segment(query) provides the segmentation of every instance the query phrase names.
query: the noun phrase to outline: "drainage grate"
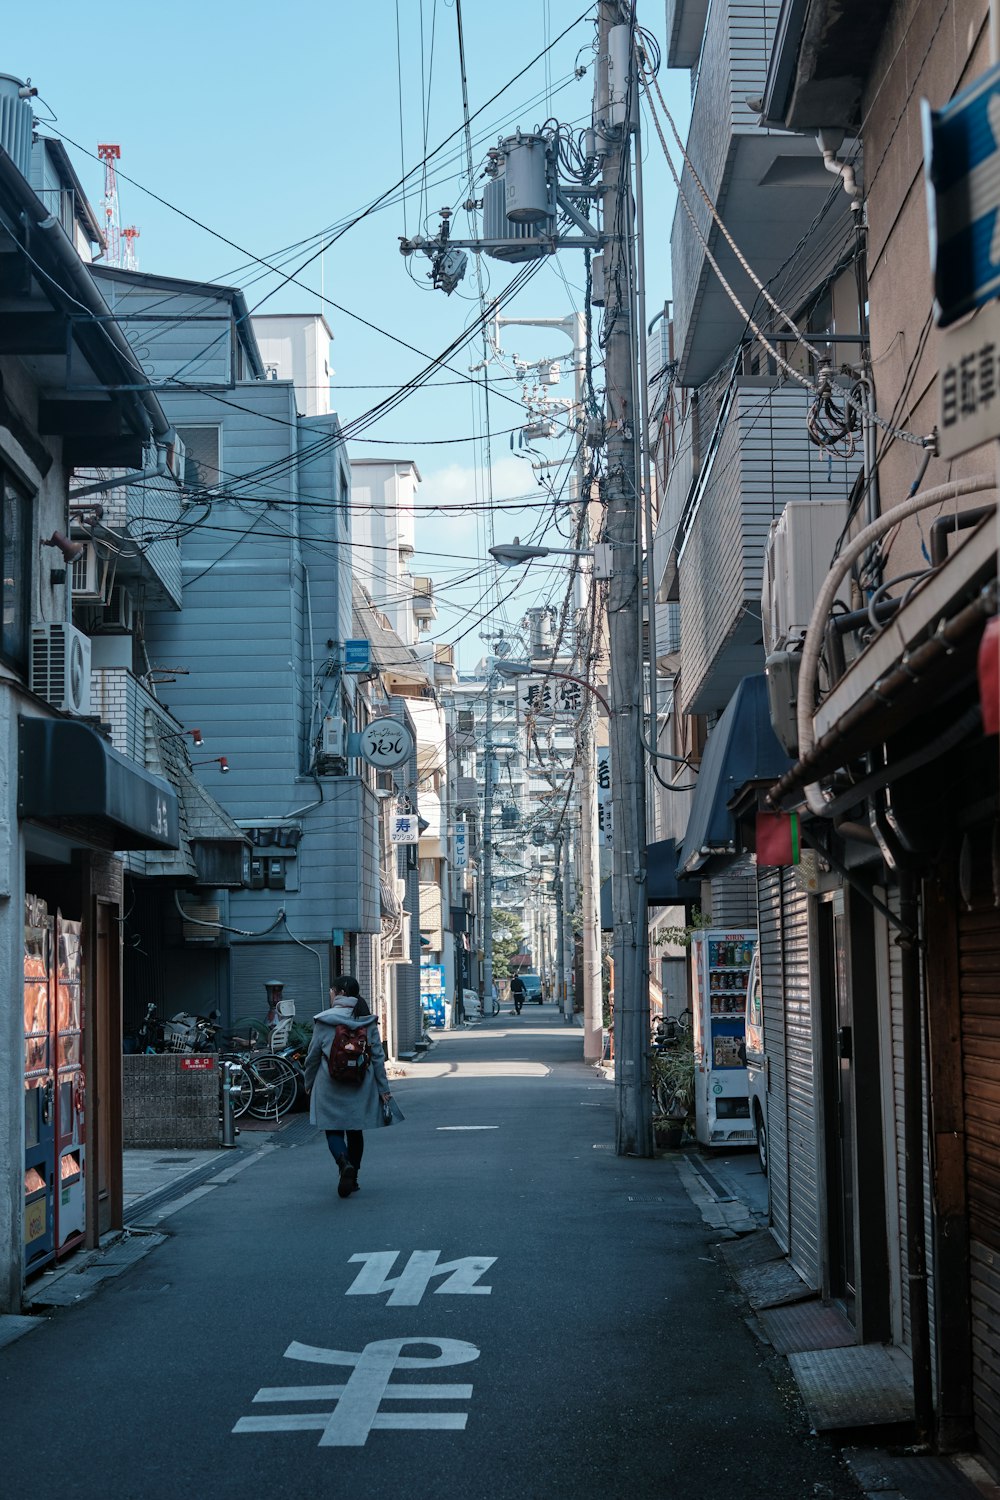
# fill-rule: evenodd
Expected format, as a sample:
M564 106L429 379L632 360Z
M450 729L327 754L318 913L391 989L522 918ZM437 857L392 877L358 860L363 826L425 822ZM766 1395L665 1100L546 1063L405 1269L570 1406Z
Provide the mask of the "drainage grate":
M611 1144L600 1143L598 1144L594 1144L592 1150L610 1151L614 1150L614 1146Z
M665 1201L663 1197L658 1195L642 1194L627 1195L627 1200L629 1203L642 1204L659 1204Z

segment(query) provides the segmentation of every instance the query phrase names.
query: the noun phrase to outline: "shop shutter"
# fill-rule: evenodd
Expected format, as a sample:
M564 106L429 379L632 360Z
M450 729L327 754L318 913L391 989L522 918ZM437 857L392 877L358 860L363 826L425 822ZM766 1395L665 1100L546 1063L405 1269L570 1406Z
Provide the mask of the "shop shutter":
M758 923L764 1022L765 1048L768 1060L768 1142L771 1227L777 1243L787 1253L789 1246L789 1172L786 1109L786 1073L783 995L784 989L781 899L782 874L778 867L761 867L758 873Z
M970 1240L973 1349L973 1391L977 1434L984 1453L995 1470L1000 1469L1000 1407L996 1393L1000 1388L1000 919L993 903L993 882L986 856L987 839L981 840L981 877L974 880L971 910L960 904L959 927L967 1189Z
M801 888L792 869L782 871L782 944L783 948L789 1190L789 1261L810 1288L821 1287L821 1259L816 1078L814 1064L813 988L810 958L809 897Z
M329 957L326 945L318 944L309 950L295 943L279 942L275 943L234 943L230 951L230 987L231 1025L251 1019L264 1020L267 1010L264 981L279 980L284 984L284 996L296 1003L296 1021L308 1021L329 1003ZM322 966L316 960L319 953Z

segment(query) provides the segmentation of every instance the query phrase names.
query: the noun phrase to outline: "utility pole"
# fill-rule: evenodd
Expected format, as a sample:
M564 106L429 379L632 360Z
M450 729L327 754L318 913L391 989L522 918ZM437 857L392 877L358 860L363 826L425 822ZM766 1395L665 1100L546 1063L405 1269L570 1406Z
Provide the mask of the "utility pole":
M599 0L597 129L603 133L602 214L605 242L605 279L606 477L603 490L607 508L605 533L616 558L608 595L610 744L614 830L612 892L614 913L616 1153L650 1158L653 1152L649 1059L649 1014L645 866L645 776L642 751L644 690L642 660L641 527L635 456L635 428L640 416L636 393L632 316L635 275L632 199L629 164L631 123L637 117L634 31L620 24L621 8L617 0Z
M492 819L493 774L493 687L494 671L492 658L487 658L487 710L484 749L485 754L483 828L483 945L484 949L483 986L484 1009L487 1015L492 994L493 974L493 928L492 911L493 889L493 842Z
M579 723L579 746L577 775L580 819L579 862L582 970L583 1046L585 1063L599 1063L603 1052L603 1006L599 892L600 880L599 830L596 778L596 701L590 692L586 693ZM554 318L508 317L497 314L495 325L498 344L500 327L517 326L551 327L564 333L573 343L574 413L581 427L585 420L586 340L586 315L577 311L561 319ZM581 567L577 573L576 620L583 658L581 670L586 678L590 678L590 661L594 645L585 595L587 586L594 589L593 577ZM582 442L570 481L570 503L588 509L591 498L586 486L587 466ZM587 522L584 546L590 547L595 539Z

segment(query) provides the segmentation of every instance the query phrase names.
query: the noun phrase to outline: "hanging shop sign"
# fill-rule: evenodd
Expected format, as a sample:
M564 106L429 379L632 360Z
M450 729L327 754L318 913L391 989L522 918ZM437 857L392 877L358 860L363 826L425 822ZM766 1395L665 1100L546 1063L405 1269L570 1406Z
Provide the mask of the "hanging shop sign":
M404 722L390 717L375 719L359 735L359 753L367 763L378 769L392 769L405 763L413 753L415 746L414 734Z
M419 843L419 817L415 814L395 814L392 819L391 828L391 840L394 845L415 845Z

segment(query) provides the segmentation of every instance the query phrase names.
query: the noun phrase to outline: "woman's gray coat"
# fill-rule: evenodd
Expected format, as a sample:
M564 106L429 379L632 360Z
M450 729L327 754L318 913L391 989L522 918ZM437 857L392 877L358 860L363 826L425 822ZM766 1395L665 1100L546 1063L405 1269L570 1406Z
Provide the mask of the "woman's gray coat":
M379 1036L376 1018L370 1015L354 1018L340 1009L330 1008L314 1016L313 1034L304 1064L304 1082L310 1092L310 1121L319 1128L326 1130L367 1130L383 1125L380 1094L391 1092L385 1065L385 1053ZM372 1056L372 1065L360 1086L334 1083L329 1075L327 1059L337 1024L348 1025L352 1030L367 1027Z

